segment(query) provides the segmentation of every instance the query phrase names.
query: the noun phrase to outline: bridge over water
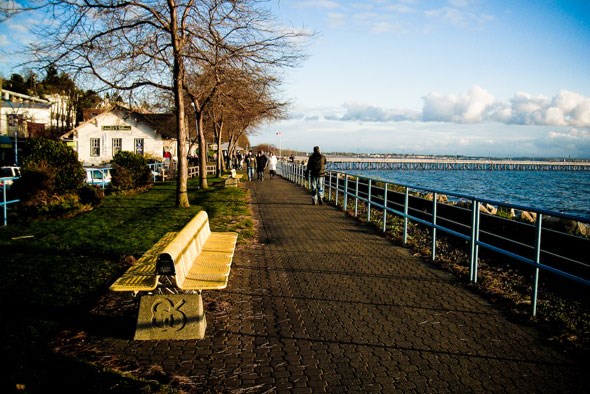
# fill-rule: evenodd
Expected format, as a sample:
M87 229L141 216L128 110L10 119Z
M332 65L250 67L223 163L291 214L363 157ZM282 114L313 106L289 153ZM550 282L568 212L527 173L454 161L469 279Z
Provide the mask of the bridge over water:
M545 161L523 160L465 160L426 158L393 158L379 159L365 158L361 159L357 158L329 158L326 167L329 170L494 170L517 171L590 171L590 161Z

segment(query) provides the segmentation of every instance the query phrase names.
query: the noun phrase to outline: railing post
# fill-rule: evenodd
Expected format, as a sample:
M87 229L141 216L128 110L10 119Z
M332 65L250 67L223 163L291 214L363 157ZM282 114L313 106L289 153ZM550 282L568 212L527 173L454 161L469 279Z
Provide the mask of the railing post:
M536 266L534 269L534 273L532 293L532 316L535 317L537 310L538 290L538 286L540 270L539 267L540 263L541 245L542 223L542 219L543 215L540 213L538 213L536 223L535 255L535 262Z
M356 176L355 191L355 197L354 212L354 216L357 217L358 217L358 205L359 195L358 197L359 189L359 178L360 177Z
M388 183L385 183L384 192L384 201L383 206L384 204L383 211L383 230L384 234L386 232L387 210L387 201L388 187Z
M343 211L345 211L345 213L347 209L348 191L348 175L345 174L344 187L343 206Z
M339 186L339 177L337 172L336 176L335 193L335 205L338 206L338 202Z
M368 184L368 196L367 201L368 199L367 208L367 223L370 223L371 221L371 211L372 185L372 181L373 180L369 179Z
M433 194L432 221L432 226L433 224L432 233L432 261L435 261L436 257L436 238L437 230L435 226L436 226L437 213L437 194L435 191Z
M472 204L473 214L472 240L471 249L471 255L470 270L471 272L470 279L472 282L477 283L478 269L478 251L479 233L480 211L480 202L474 199Z
M299 185L305 187L303 188L307 188L306 184L305 171L303 167L304 166L299 166L298 173L298 175Z
M332 171L330 171L328 172L329 180L328 196L328 200L331 201L332 193Z
M407 244L408 230L408 223L409 201L409 189L406 185L405 189L404 202L404 214L403 235L403 244Z
M476 234L476 204L477 204L476 200L472 200L471 209L471 229L470 246L469 263L469 267L470 281L473 282L474 280L473 276L474 270L474 258L475 254Z

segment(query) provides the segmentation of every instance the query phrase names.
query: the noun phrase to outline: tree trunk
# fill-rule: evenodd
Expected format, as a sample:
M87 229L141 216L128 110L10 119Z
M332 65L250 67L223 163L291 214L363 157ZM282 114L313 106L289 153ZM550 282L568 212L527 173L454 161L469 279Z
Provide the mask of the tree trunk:
M198 127L197 134L198 132L199 150L199 171L200 189L208 189L207 174L207 157L208 151L204 134L202 114L200 111L197 111L197 123Z
M215 128L215 132L217 147L217 176L220 177L222 172L227 170L225 157L223 156L222 143L222 139L223 121L221 121L220 124L214 126ZM228 154L229 156L229 151Z
M177 147L178 157L177 176L176 203L177 207L186 208L190 207L188 196L188 154L187 149L188 135L185 120L184 93L184 85L185 71L182 56L182 48L183 46L177 26L177 16L174 2L169 3L171 15L171 29L170 31L173 44L174 58L173 74L174 86L173 86L177 115L176 119L177 125Z
M221 135L217 133L216 139L217 147L218 145L217 152L217 161L216 165L217 171L217 176L220 177L222 172L225 170L225 157L223 156L223 152L221 146Z

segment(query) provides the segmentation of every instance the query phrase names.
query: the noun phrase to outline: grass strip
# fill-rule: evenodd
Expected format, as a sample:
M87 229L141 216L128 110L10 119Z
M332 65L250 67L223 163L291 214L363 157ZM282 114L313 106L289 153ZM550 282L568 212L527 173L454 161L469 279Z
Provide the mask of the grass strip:
M246 190L241 188L224 188L219 179L211 178L208 183L213 186L206 190L198 190L198 180L189 180L190 208L177 208L175 204L176 182L157 183L149 191L137 194L108 196L100 207L72 218L44 220L25 223L12 222L9 226L0 228L0 246L3 276L0 293L9 306L1 327L1 347L5 360L11 360L0 381L0 392L45 392L56 384L58 391L64 392L63 372L58 378L54 373L62 367L83 372L85 377L76 377L81 382L92 382L84 392L132 392L136 390L147 393L170 392L152 382L140 382L131 377L108 374L100 368L57 355L47 346L58 332L78 318L128 266L130 261L138 258L167 232L178 231L201 210L207 211L212 231L235 231L239 233L238 243L254 238L254 225L247 203Z

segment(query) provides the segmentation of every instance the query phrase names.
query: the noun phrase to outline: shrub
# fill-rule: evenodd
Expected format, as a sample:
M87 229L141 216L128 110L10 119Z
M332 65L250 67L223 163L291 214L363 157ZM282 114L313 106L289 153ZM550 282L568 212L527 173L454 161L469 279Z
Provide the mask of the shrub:
M78 195L80 199L80 203L84 205L90 205L94 207L101 205L105 197L105 193L104 190L98 187L90 185L86 185L78 190Z
M23 151L23 163L21 171L21 178L14 182L14 192L22 202L18 206L18 210L23 219L41 217L58 217L64 215L70 215L80 210L82 206L77 190L84 185L85 172L74 151L61 142L42 138L33 138L28 141Z
M78 213L82 210L83 206L78 195L74 193L69 193L61 195L50 195L45 191L39 191L34 197L18 205L19 213L23 216L23 219L40 218L57 218L74 215Z
M75 191L84 184L85 176L85 172L77 157L77 153L70 148L65 143L42 138L32 138L27 144L23 153L23 178L27 177L27 173L32 176L37 176L33 174L39 171L48 175L48 182L39 187L47 189L51 193L61 194ZM34 185L29 182L28 185L32 187Z
M125 190L143 187L152 184L152 176L145 157L141 155L125 151L119 151L113 158L111 163L113 168L111 172L111 181L112 187L116 190Z

